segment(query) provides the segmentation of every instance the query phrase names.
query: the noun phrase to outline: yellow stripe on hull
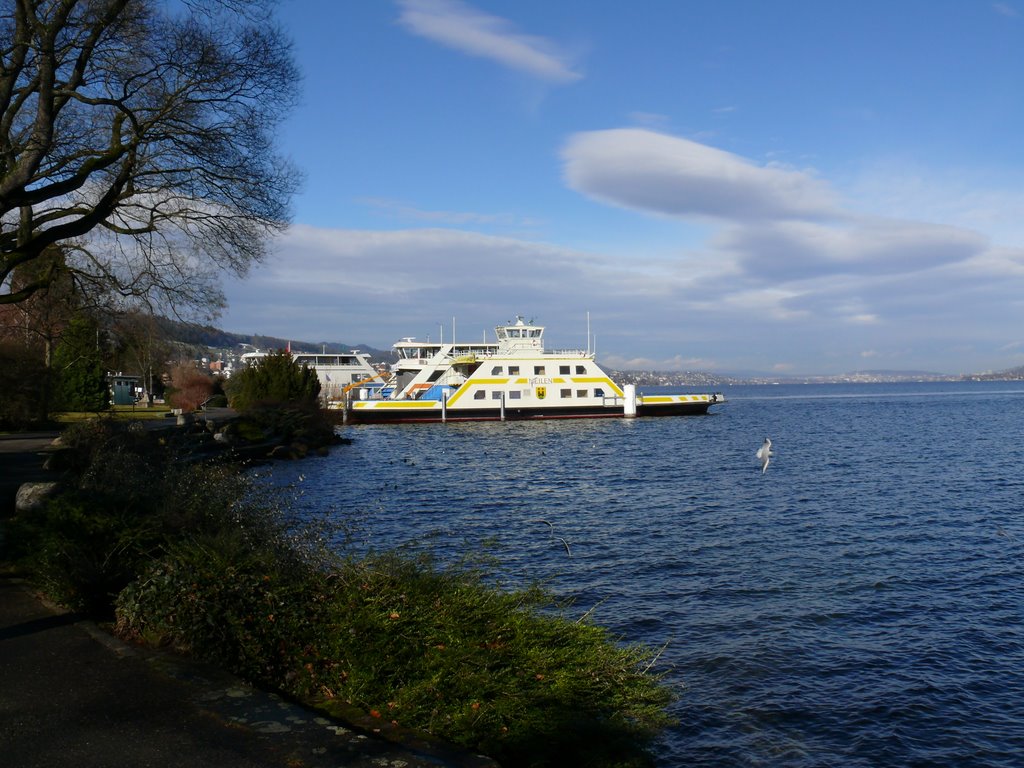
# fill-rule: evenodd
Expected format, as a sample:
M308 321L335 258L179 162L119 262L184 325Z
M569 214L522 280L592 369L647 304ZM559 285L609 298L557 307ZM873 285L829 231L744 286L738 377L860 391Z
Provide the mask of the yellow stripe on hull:
M398 410L407 409L428 409L441 406L439 401L426 401L410 400L408 401L357 401L353 403L353 409L381 409L385 410L392 409Z
M669 396L641 396L641 402L647 404L665 403L686 402L705 402L710 399L710 395L671 395Z

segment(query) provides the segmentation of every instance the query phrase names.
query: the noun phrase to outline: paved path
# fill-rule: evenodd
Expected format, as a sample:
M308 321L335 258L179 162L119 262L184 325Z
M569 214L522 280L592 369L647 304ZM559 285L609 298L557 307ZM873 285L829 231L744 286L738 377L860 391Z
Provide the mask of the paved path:
M408 738L400 745L359 731L241 682L232 676L166 653L128 647L81 617L51 608L16 580L0 577L0 764L14 768L90 767L217 768L322 768L342 766L386 768L497 768L490 760Z
M50 606L18 580L0 574L0 766L15 768L51 768L58 765L79 768L195 768L201 766L232 768L498 768L494 762L406 733L395 733L398 743L375 736L369 720L365 732L257 689L221 671L167 653L128 646L85 619ZM55 474L42 469L43 451L57 433L0 435L0 527L13 510L17 487L23 482L52 480Z

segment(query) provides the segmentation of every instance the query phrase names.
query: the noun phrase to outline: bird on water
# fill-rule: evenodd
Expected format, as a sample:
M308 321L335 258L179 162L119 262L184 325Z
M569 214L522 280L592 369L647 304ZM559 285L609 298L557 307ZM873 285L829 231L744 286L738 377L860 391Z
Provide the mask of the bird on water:
M774 452L771 450L772 442L768 437L766 437L763 444L758 450L755 457L760 461L763 475L765 473L769 463L770 458L774 456Z

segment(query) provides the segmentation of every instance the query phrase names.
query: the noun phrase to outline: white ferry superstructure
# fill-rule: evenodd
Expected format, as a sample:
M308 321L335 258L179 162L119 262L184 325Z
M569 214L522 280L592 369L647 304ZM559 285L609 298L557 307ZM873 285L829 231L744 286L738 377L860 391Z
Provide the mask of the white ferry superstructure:
M634 385L618 386L596 362L593 352L580 350L545 350L543 338L545 327L519 319L496 329L497 342L420 342L407 337L393 345L399 359L393 366L393 378L382 388L354 389L345 403L347 421L358 423L381 423L629 417L637 416L702 414L725 399L721 394L692 394L638 395Z
M351 389L358 387L378 388L383 385L383 380L389 377L390 373L378 371L371 363L368 355L356 349L346 353L327 353L291 352L293 360L300 365L306 365L315 371L321 385L321 398L329 405L343 400ZM241 359L243 366L249 365L268 355L268 352L259 350L242 354Z

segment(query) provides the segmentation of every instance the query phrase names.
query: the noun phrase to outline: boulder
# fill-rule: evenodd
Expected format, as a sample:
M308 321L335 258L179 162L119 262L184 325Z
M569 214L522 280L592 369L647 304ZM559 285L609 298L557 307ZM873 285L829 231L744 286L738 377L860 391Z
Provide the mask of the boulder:
M59 482L34 482L24 483L19 486L16 497L15 508L17 513L30 513L38 511L46 502L56 494L59 488Z

